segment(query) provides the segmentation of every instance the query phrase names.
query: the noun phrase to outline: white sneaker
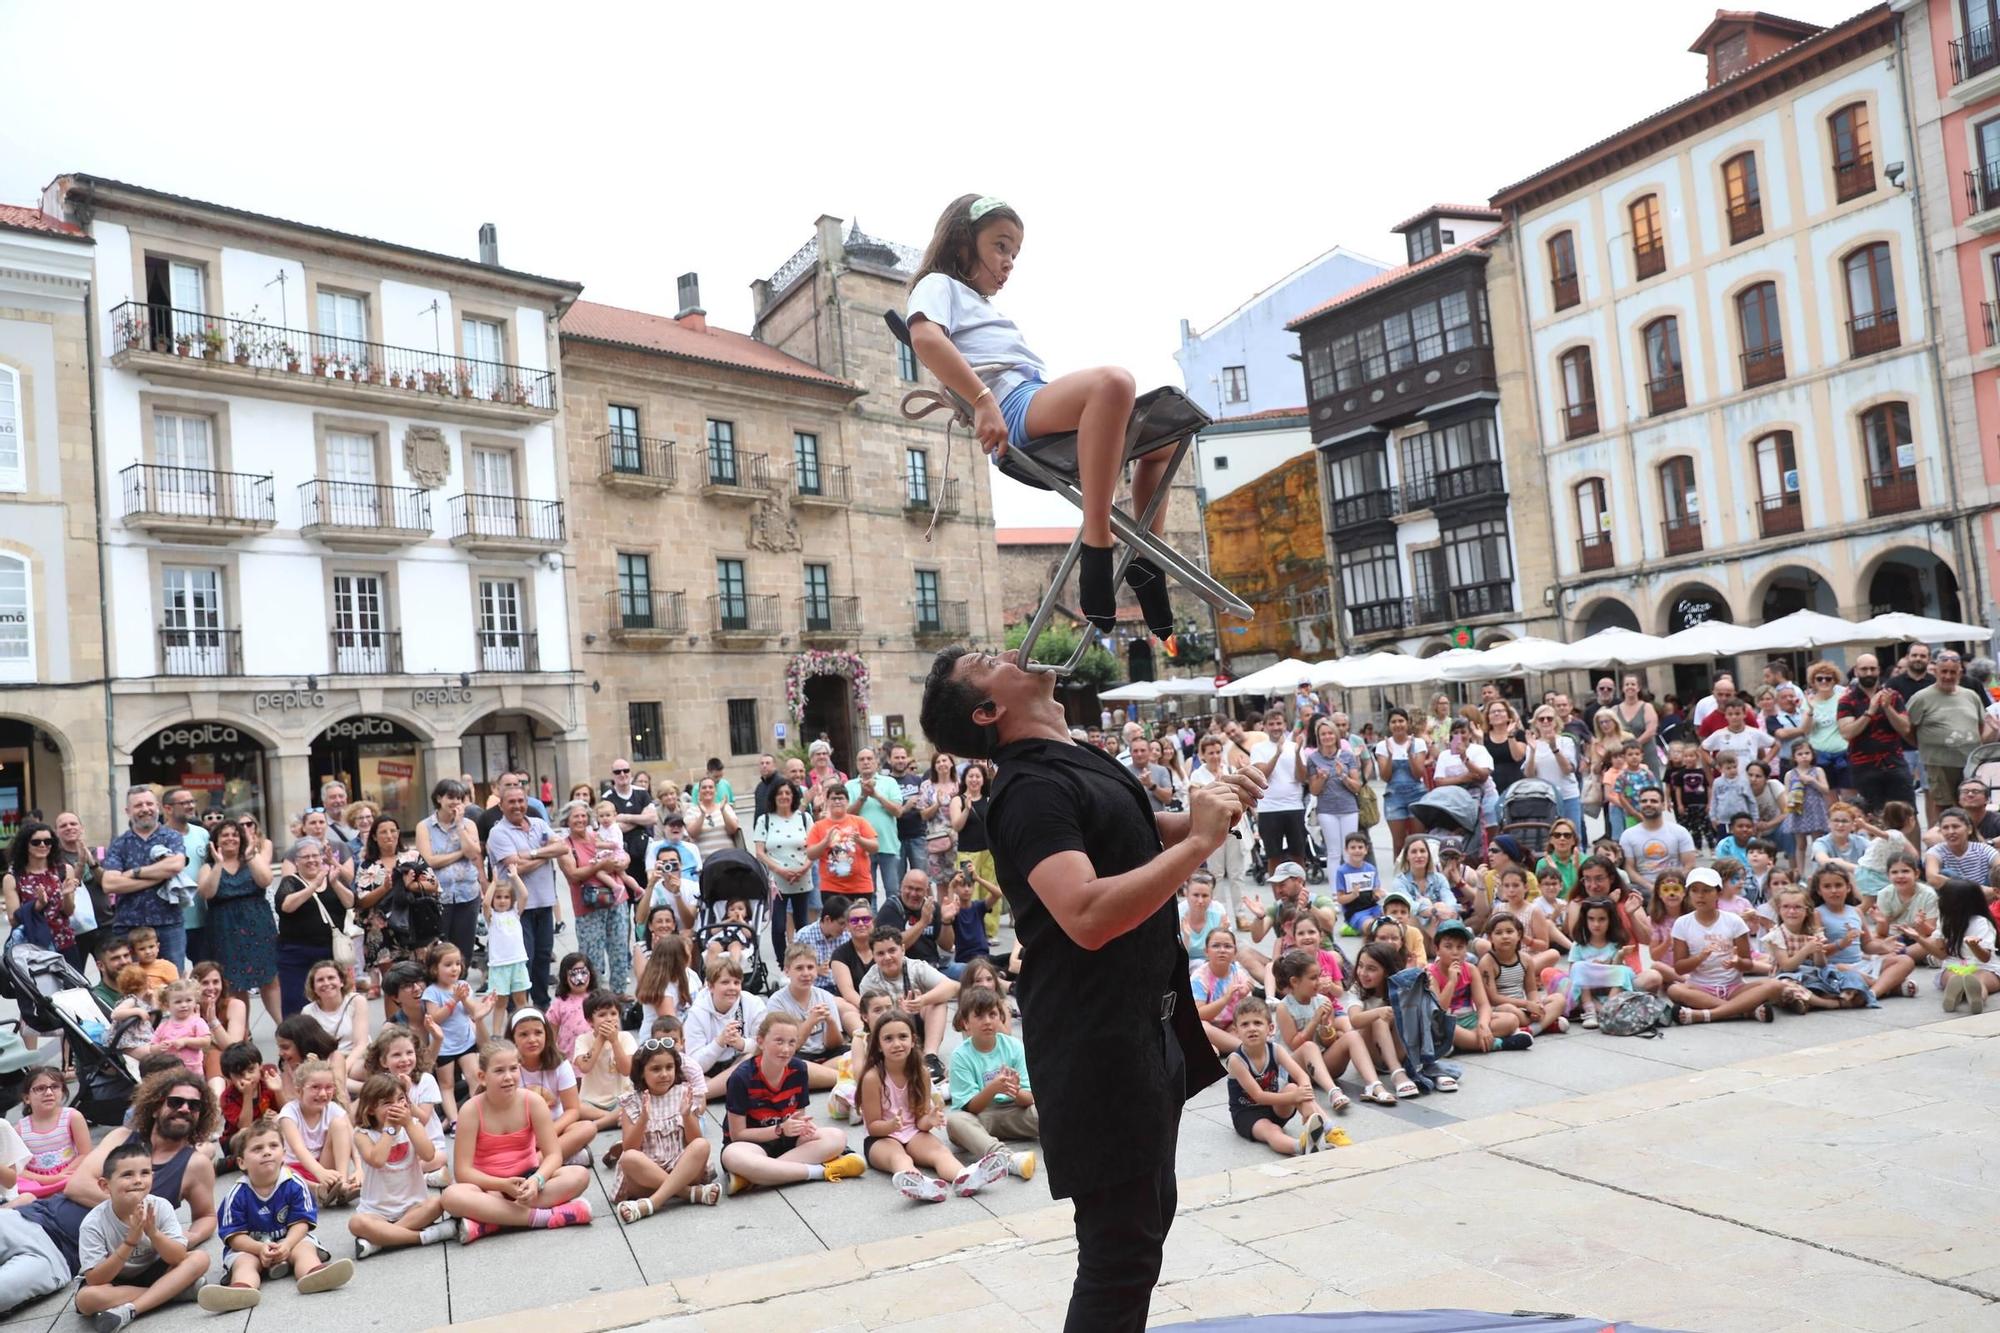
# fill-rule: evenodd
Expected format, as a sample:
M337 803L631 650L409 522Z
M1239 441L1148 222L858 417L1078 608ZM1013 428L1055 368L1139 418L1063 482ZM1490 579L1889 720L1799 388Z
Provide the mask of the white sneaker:
M979 1190L1004 1178L1009 1172L1012 1154L1003 1146L996 1145L953 1183L953 1192L962 1197L969 1197Z
M891 1181L904 1197L917 1201L934 1203L945 1201L948 1197L948 1191L943 1183L914 1170L905 1170L895 1174Z
M443 1189L451 1183L449 1177L447 1169L442 1167L426 1173L424 1178L426 1187L434 1189Z
M422 1229L419 1234L420 1245L431 1245L445 1242L455 1234L456 1228L454 1219L446 1217Z
M357 1237L355 1241L355 1253L354 1257L357 1262L365 1260L380 1252L383 1247L376 1243L363 1238Z

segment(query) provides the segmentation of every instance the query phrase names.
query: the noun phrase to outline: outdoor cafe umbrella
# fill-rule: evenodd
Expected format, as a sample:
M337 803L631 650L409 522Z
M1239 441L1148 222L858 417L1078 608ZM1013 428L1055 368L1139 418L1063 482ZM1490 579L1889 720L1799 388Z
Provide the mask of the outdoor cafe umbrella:
M1614 626L1597 632L1563 647L1561 655L1545 666L1542 670L1593 669L1651 660L1651 654L1657 652L1665 641L1660 637Z
M1149 702L1158 697L1158 682L1145 680L1098 692L1098 700L1106 702Z
M1823 646L1874 642L1874 637L1857 623L1807 609L1801 609L1759 627L1746 629L1741 651L1758 652L1778 652L1816 649Z
M1559 669L1556 665L1570 645L1529 636L1506 641L1486 649L1482 655L1489 665L1501 668L1498 674L1511 674L1515 671L1529 671L1536 672Z
M1161 679L1151 682L1156 688L1156 697L1212 697L1218 692L1213 677L1196 677Z
M1708 620L1667 636L1650 652L1627 659L1626 666L1645 666L1679 662L1698 662L1730 657L1742 652L1755 651L1750 638L1752 631L1719 620Z
M1892 612L1876 616L1857 625L1856 629L1863 632L1856 641L1869 643L1904 642L1938 643L1968 641L1986 642L1992 638L1994 632L1985 626L1926 617L1904 612Z
M1290 658L1253 672L1218 689L1217 694L1224 697L1234 697L1246 695L1261 695L1272 696L1291 693L1300 682L1309 680L1314 664Z

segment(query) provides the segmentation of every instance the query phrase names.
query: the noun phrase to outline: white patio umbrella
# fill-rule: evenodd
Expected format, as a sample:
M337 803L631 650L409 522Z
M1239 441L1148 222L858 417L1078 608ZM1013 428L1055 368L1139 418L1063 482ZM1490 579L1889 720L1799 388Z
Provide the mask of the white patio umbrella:
M1875 636L1863 630L1857 623L1804 608L1761 626L1744 630L1747 636L1741 651L1766 652L1816 649L1822 646L1874 642Z
M1153 682L1157 689L1157 697L1213 697L1218 691L1212 677L1189 677L1157 680Z
M1551 664L1558 662L1569 645L1533 637L1523 637L1498 644L1485 650L1482 655L1490 665L1501 667L1513 667L1515 671L1503 671L1498 674L1514 674L1518 671L1539 671L1561 669Z
M1385 688L1431 682L1444 679L1436 663L1446 654L1431 658L1417 658L1404 654L1382 651L1324 664L1324 683L1346 689Z
M1136 682L1099 692L1098 697L1100 701L1115 702L1149 702L1158 697L1158 681Z
M1966 641L1986 642L1993 638L1994 632L1985 626L1926 617L1904 612L1891 612L1857 623L1856 630L1866 632L1858 641L1873 643L1896 641L1936 643Z
M1693 662L1733 656L1739 653L1754 651L1750 631L1726 622L1710 620L1665 637L1655 649L1644 656L1628 659L1626 665L1641 666L1681 662Z
M1503 654L1501 649L1514 646L1510 643L1489 650L1451 649L1423 660L1435 674L1427 678L1458 683L1478 682L1521 675L1530 668L1518 660L1518 655Z
M1619 627L1610 627L1563 646L1561 655L1541 669L1547 670L1594 669L1651 660L1650 654L1658 651L1665 641L1662 637L1642 633Z
M1234 697L1246 695L1289 695L1301 681L1309 680L1314 665L1297 659L1285 659L1275 664L1251 673L1218 689L1217 694L1223 697Z

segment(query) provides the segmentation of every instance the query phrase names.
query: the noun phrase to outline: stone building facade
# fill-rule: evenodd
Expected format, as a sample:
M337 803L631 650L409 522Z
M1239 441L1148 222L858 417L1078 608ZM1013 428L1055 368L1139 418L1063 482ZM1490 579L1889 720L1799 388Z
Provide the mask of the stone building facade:
M916 734L921 682L936 648L953 642L994 643L1001 635L989 484L962 435L947 480L942 422L906 423L897 409L903 393L924 383L923 371L900 357L881 313L901 304L911 253L822 218L812 241L773 276L752 284L759 316L751 336L709 325L693 274L683 279L680 311L672 318L580 302L563 321L562 339L579 587L580 662L591 684L585 707L597 730L592 765L601 774L615 754L682 781L717 756L734 776L751 770L756 755L826 734L848 772L856 749L877 735Z
M104 735L104 630L94 497L87 306L93 247L81 228L33 207L0 206L0 848L10 841L21 819L37 809L48 819L72 807L94 819L110 789Z

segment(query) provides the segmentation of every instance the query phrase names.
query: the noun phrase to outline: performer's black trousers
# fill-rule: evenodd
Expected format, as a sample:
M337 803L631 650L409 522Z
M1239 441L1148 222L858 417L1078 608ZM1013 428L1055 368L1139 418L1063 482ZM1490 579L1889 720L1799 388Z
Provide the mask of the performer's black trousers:
M1168 1142L1155 1174L1120 1181L1105 1188L1072 1196L1078 1244L1078 1267L1065 1324L1065 1333L1138 1333L1145 1328L1151 1295L1162 1268L1164 1243L1175 1216L1177 1200L1173 1141ZM1177 1109L1184 1100L1185 1065L1170 1025L1160 1027L1168 1069L1162 1095L1172 1097Z

